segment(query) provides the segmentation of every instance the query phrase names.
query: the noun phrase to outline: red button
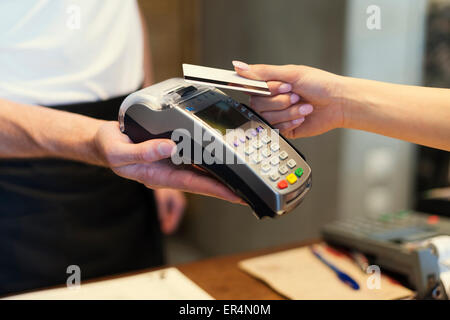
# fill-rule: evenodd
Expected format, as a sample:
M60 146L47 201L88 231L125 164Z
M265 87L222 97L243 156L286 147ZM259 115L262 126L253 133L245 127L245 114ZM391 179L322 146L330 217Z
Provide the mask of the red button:
M288 184L286 180L281 180L278 184L278 188L280 189L284 189L288 187Z
M430 215L432 216L429 216L427 221L429 225L430 224L437 224L439 221L439 216L435 215Z

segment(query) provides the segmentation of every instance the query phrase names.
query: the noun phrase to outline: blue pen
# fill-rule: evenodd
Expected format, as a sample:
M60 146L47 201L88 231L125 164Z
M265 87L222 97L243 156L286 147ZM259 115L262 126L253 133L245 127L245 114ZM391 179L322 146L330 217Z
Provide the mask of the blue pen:
M310 249L313 254L323 263L336 273L336 274L340 280L355 290L359 290L361 288L360 287L356 281L354 280L348 275L340 270L335 266L325 259L311 246L310 245Z

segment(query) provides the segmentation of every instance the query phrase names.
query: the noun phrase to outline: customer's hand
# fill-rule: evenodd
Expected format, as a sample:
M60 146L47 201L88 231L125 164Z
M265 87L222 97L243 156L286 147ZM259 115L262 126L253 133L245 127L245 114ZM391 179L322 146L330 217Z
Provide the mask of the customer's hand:
M288 138L296 138L317 135L344 125L344 113L340 97L342 88L343 77L317 69L305 66L289 65L282 66L266 65L248 65L239 61L232 61L236 71L241 76L251 79L267 81L271 93L269 97L257 95L251 96L251 106L256 111Z
M177 228L183 216L186 205L186 199L183 193L177 190L171 189L156 189L154 192L157 205L158 215L162 232L165 234L170 234L174 232Z
M95 138L95 142L99 155L100 163L105 166L109 167L117 174L122 177L137 181L152 189L163 188L169 188L216 197L224 199L232 202L243 202L233 192L216 180L193 168L188 169L173 165L170 159L168 159L175 150L176 146L174 142L168 139L157 139L135 144L130 140L128 136L122 133L119 128L118 122L113 121L106 122L99 127Z

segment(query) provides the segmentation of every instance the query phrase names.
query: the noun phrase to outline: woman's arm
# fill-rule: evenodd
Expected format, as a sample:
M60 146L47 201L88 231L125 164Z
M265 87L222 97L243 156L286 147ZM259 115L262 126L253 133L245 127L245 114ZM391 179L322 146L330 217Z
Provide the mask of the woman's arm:
M345 78L343 81L345 89L343 94L344 126L348 128L363 130L380 134L427 146L450 151L450 89L431 88L393 84L353 78Z
M364 130L444 150L450 150L450 89L430 88L392 84L374 81L340 76L310 67L290 65L284 66L258 65L250 65L240 62L234 62L236 71L241 75L248 78L267 81L272 93L271 97L251 96L251 106L289 138L296 138L317 135L338 127Z

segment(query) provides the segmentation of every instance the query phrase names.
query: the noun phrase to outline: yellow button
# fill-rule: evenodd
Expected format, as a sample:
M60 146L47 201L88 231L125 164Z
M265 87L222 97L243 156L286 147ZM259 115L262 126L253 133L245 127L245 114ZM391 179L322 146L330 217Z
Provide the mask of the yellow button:
M294 184L297 180L297 176L296 178L295 174L291 174L286 177L287 181L291 184Z

